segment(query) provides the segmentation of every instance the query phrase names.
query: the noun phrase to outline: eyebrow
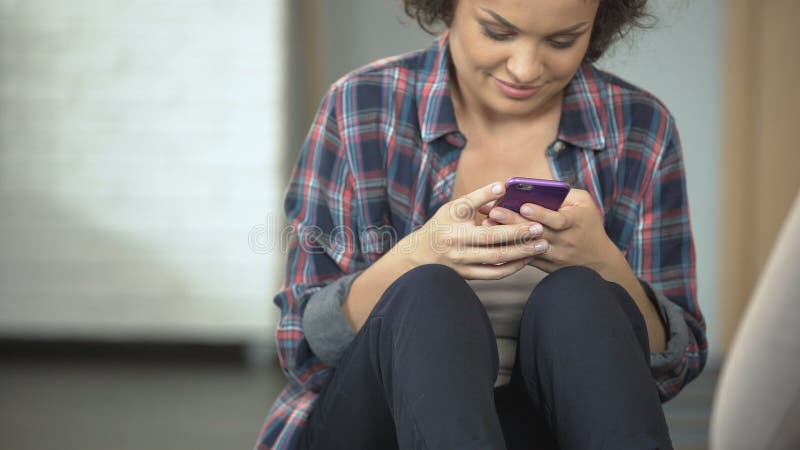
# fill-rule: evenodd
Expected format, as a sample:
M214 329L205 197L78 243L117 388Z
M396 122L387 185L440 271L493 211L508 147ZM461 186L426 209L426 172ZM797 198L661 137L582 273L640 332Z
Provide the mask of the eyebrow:
M519 28L495 12L491 10L484 8L480 7L481 10L487 13L493 17L496 21L503 25L516 31L520 31Z
M513 24L492 10L480 7L480 9L493 17L496 21L505 26L515 31L519 32L520 30L517 26ZM573 33L588 23L589 22L581 22L565 29L556 32L551 34L553 36L559 35L563 35Z

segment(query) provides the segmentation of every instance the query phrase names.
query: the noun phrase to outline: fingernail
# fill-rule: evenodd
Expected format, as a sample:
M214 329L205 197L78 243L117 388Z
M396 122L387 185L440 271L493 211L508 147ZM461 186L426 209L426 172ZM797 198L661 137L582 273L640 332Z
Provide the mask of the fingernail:
M534 224L529 227L530 234L534 236L538 236L542 233L543 229L541 225L537 223L538 224Z
M493 194L500 194L502 191L502 187L500 184L496 183L492 185L491 190Z
M539 242L535 244L534 248L537 253L543 253L547 251L548 247L549 246L545 243L543 242Z
M531 216L533 213L533 209L529 206L526 205L522 207L520 211L523 215L527 216Z
M497 220L502 220L506 217L504 213L498 210L494 209L490 211L490 217Z

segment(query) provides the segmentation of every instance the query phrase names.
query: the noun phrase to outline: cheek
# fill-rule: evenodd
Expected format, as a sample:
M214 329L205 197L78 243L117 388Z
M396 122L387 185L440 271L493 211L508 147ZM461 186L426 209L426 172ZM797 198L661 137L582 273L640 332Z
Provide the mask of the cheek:
M501 51L489 43L477 41L473 43L465 48L465 55L473 69L485 71L489 71L503 64L504 58Z
M490 40L484 36L478 25L468 27L460 26L455 37L456 43L453 42L453 30L451 30L451 50L453 59L457 70L468 71L476 71L490 72L498 66L503 64L504 59L503 48Z

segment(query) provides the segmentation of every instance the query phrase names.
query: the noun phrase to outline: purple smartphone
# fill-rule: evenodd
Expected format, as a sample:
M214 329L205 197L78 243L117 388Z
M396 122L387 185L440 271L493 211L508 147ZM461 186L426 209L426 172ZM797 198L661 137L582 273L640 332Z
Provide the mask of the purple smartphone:
M561 181L516 177L506 181L506 192L504 196L497 201L496 205L519 213L520 207L525 203L531 203L539 205L552 210L558 210L566 197L570 189L568 184Z

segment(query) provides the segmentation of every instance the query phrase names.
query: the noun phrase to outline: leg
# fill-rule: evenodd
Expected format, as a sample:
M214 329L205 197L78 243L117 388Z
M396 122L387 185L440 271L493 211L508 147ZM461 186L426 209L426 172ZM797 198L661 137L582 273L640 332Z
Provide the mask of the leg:
M495 399L498 416L500 420L508 450L558 450L555 438L541 413L533 404L527 393L519 369L519 360L517 356L517 364L514 369L509 384L495 388Z
M647 333L643 318L627 292L617 284L605 281L595 272L585 267L568 267L552 273L539 284L530 297L521 322L518 363L524 385L532 401L550 427L561 449L672 449L659 397L649 371L649 353Z
M493 386L499 367L494 333L485 311L474 293L456 272L442 265L426 265L407 272L388 288L335 370L314 408L301 448L318 449L482 449L505 449L504 442L494 405Z

